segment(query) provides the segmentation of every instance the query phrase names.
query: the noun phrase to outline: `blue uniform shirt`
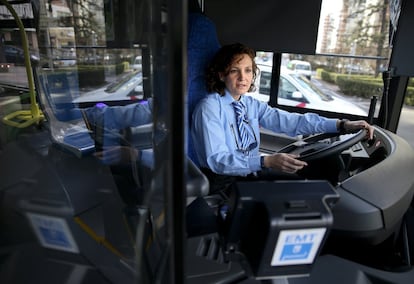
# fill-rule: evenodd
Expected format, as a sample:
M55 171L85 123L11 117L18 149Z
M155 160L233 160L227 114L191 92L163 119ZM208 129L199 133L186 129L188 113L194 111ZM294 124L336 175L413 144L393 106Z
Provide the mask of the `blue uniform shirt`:
M239 149L237 126L234 110L232 104L234 100L232 96L226 91L225 95L221 96L217 93L213 93L208 95L200 101L193 112L191 132L193 141L200 167L210 168L213 172L220 174L238 176L244 176L261 170L259 149L260 141L260 127L270 130L277 133L282 133L291 136L320 133L337 132L336 124L338 119L331 119L323 117L313 113L302 114L292 113L268 106L266 102L261 102L249 96L242 95L240 99L246 107L247 118L250 126L254 131L257 142L257 146L249 151L243 151L243 149Z

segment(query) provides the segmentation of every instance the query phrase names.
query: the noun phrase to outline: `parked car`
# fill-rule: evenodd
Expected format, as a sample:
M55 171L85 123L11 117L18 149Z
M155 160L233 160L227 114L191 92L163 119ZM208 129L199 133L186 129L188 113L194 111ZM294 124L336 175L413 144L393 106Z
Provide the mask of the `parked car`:
M77 63L76 59L70 58L57 58L53 60L53 66L54 68L71 67L76 65Z
M15 46L9 45L4 45L3 48L4 53L7 63L13 63L16 65L24 65L25 63L24 53L23 49L20 48ZM39 57L36 55L32 53L30 53L30 59L32 63L36 63L39 61Z
M348 74L369 75L374 75L375 72L372 67L366 65L356 64L347 64L349 65L345 65L345 72Z
M288 62L287 67L287 68L291 70L297 74L306 76L310 81L311 78L311 74L312 72L311 65L310 63L306 61L296 60L292 60Z
M0 72L9 72L9 70L11 66L9 63L0 63Z
M80 96L73 100L73 102L84 106L88 106L94 104L98 102L103 102L108 104L115 103L115 102L119 104L123 102L128 103L133 101L142 100L143 98L142 73L139 71L135 71L126 74L114 82L108 85L98 89L81 94Z
M133 70L137 70L141 71L142 69L142 56L137 56L134 60L133 65L132 63L131 67Z
M280 77L278 95L278 103L281 105L293 106L297 107L344 113L366 116L368 113L356 105L346 100L323 92L307 78L292 71L286 68L282 67ZM265 65L258 65L260 71L256 83L256 92L248 94L261 101L268 102L269 100L272 67Z

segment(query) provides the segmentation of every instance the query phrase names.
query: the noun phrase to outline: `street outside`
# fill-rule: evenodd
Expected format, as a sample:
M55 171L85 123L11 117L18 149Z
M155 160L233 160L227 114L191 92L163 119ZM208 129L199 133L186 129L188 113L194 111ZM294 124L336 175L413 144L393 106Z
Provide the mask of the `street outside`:
M414 148L414 107L410 106L403 106L397 131L398 135L403 138ZM313 76L312 82L322 90L329 93L334 96L337 96L352 102L359 106L363 109L368 113L370 105L370 100L361 98L356 96L352 97L344 95L339 91L337 86L327 83L314 77ZM378 100L376 108L376 114L377 116L380 105L380 103Z
M16 85L20 87L28 87L28 83L26 69L24 66L11 66L8 72L1 72L0 75L0 83L3 84L12 85Z
M404 106L401 115L398 129L397 134L403 138L414 148L414 107ZM354 97L346 96L340 93L337 86L329 84L319 79L312 77L312 82L316 85L322 90L334 96L337 96L350 101L359 106L368 112L370 103L370 100L358 97ZM0 73L0 83L10 84L11 85L15 84L19 86L23 86L27 87L27 80L26 69L21 66L13 66L10 72ZM377 113L379 108L379 101L377 104Z

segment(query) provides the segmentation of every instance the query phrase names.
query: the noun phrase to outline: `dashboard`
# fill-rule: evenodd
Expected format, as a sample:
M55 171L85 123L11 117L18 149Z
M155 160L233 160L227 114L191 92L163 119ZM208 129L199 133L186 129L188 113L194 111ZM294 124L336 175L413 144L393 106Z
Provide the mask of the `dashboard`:
M414 152L411 146L402 138L391 132L375 126L374 138L371 140L363 139L337 154L308 162L308 167L297 174L305 180L327 180L334 186L340 197L333 207L332 212L335 220L332 230L332 235L341 238L360 240L365 243L376 244L382 242L392 234L398 225L402 217L410 205L414 191L414 176L412 172L414 165ZM273 142L279 138L268 133L261 133L264 141L262 153L267 154L275 153L293 143L300 144L298 139L289 139L283 136L278 144ZM333 143L338 143L338 139L347 139L349 134L318 141L317 149L328 147Z

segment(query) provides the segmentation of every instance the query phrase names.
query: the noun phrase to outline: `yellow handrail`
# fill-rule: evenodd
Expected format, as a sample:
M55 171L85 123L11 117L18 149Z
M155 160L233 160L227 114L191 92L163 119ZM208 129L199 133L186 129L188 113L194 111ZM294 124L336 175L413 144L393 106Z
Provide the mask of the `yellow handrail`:
M20 33L22 41L22 45L24 53L25 64L28 82L29 89L30 103L30 110L22 110L16 111L3 117L3 122L8 125L19 128L24 128L33 124L38 123L44 119L44 116L39 107L36 101L36 96L34 82L34 78L31 64L27 37L24 26L13 7L9 4L7 0L0 0L7 8L13 16L19 28ZM15 117L19 121L14 121Z

